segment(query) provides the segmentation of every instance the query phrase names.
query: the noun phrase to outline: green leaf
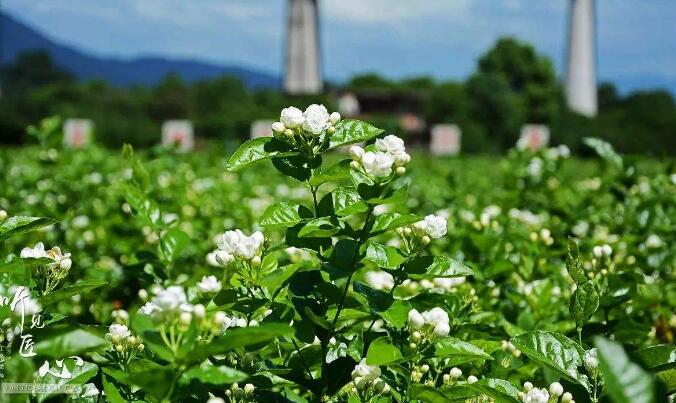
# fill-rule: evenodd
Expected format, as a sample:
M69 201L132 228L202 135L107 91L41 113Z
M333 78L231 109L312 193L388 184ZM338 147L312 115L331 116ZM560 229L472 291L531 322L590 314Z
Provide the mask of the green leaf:
M248 374L226 366L212 366L214 365L206 366L194 367L183 374L184 378L189 381L193 379L196 379L203 383L218 385L231 384L236 382L240 382L248 378Z
M492 356L488 354L480 348L459 339L451 337L444 337L437 341L435 345L435 357L440 358L446 358L451 357L456 365L464 362L468 362L478 360L493 360Z
M328 150L340 146L362 142L372 139L384 132L384 130L375 127L365 122L357 120L342 120L335 126L336 130L330 137Z
M676 346L672 345L656 345L637 350L632 353L632 357L634 357L646 367L652 370L663 370L672 368L676 368Z
M53 337L40 341L35 344L35 350L38 354L54 358L64 358L96 349L107 344L105 339L81 329L75 329L67 332L58 334Z
M174 369L169 366L163 366L148 360L142 359L138 359L131 362L128 372L124 372L110 367L106 367L102 370L105 374L110 376L119 382L128 385L134 385L138 386L145 392L155 397L160 401L166 397L171 387L174 375Z
M582 140L585 144L595 150L595 151L599 156L610 164L618 168L622 168L623 163L622 159L614 150L611 144L607 142L597 138L587 137Z
M277 156L285 155L289 155L291 148L288 144L278 139L271 137L262 137L250 140L241 145L230 158L226 165L226 169L232 172L237 171L255 162Z
M389 269L395 269L404 263L405 259L398 249L392 246L388 246L375 242L370 242L367 248L366 260L371 261L379 267Z
M366 358L367 364L376 366L385 365L396 362L403 359L403 355L399 349L393 345L390 337L380 337L372 342L369 346Z
M43 308L70 297L91 291L92 290L108 284L107 282L98 280L81 280L74 284L43 296L39 299L39 303Z
M374 236L396 228L402 227L420 221L422 217L412 214L404 215L396 213L386 213L379 215L375 218L373 227L371 231L371 235Z
M427 279L469 276L475 273L462 263L454 259L443 256L419 256L406 263L403 267L411 279Z
M173 227L160 237L161 247L167 261L172 262L176 259L189 243L190 239L186 233L178 227Z
M354 187L339 187L333 191L333 205L335 212L338 216L347 216L356 213L365 212L368 208L366 204L362 200L358 193Z
M66 385L79 386L84 384L98 373L98 366L92 363L85 361L82 366L75 366L76 363L74 359L65 359L63 365L67 367L71 374L71 377L67 379L56 377L50 374L40 379L40 383L55 385L66 388ZM55 394L51 394L41 394L37 395L37 401L42 402Z
M106 397L106 401L113 403L126 403L127 401L122 396L120 392L116 386L111 382L109 376L102 376L103 387Z
M333 182L349 178L351 169L350 168L351 160L347 159L343 160L327 169L323 169L319 171L315 171L309 181L310 185L314 186L318 186L327 182Z
M421 384L412 384L408 391L408 401L419 401L427 403L450 403L451 401L442 391L434 387Z
M365 296L368 302L370 309L376 312L387 311L393 302L393 298L392 295L384 291L375 289L361 282L355 281L353 287L354 292Z
M587 322L588 322L599 307L599 296L594 285L588 281L579 285L570 298L569 309L571 316L575 320L577 328L581 328Z
M632 362L620 344L601 337L595 337L595 344L598 350L600 367L604 382L604 389L608 394L613 402L618 403L648 403L655 402L655 386L651 376L647 373L637 364Z
M0 222L0 242L18 235L33 231L43 227L51 225L59 221L51 218L20 216L13 216L15 217L10 217Z
M408 301L404 300L394 300L390 306L384 311L379 313L380 317L391 326L395 328L403 328L407 325L408 317L408 312L412 309L412 305Z
M269 206L263 214L260 220L260 225L266 227L291 227L299 223L301 220L298 210L300 204L295 202L286 201L282 201Z
M257 327L235 328L228 329L224 335L216 338L208 344L198 346L188 355L185 358L193 362L200 361L217 354L221 354L234 349L268 342L282 336L287 336L293 334L293 328L285 324L271 323L266 323Z
M579 256L579 252L577 244L573 238L569 238L567 243L568 251L567 255L566 264L567 270L569 274L577 284L587 281L584 271L583 264Z
M469 384L466 386L482 394L493 398L502 403L521 403L521 401L518 397L520 390L511 383L505 380L489 378L484 378L473 384Z
M330 237L336 233L341 229L333 224L329 217L321 217L313 220L307 223L298 231L298 237L305 238Z
M584 349L574 341L563 335L557 333L544 331L529 332L513 338L510 341L530 359L535 362L545 366L559 373L567 380L580 384L589 390L589 384L587 376L583 374L577 369L583 365Z

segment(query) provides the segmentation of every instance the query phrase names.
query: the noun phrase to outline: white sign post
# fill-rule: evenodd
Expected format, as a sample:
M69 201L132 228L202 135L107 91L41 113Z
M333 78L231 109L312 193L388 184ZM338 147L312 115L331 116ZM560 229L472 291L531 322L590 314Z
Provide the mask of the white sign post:
M192 122L188 120L168 120L163 123L162 130L162 145L168 147L173 146L177 146L179 151L186 152L193 150L194 146L194 136Z
M522 126L519 140L516 147L522 150L529 149L532 151L536 151L548 145L550 137L550 132L548 126L537 124L526 124Z
M451 124L437 124L432 127L431 132L430 150L433 155L458 155L461 148L461 130L457 125Z
M63 129L64 135L63 144L70 148L82 148L90 144L92 140L94 123L89 119L67 119L64 123Z
M272 137L273 135L271 125L275 122L268 120L257 120L252 123L250 131L250 138L253 139L261 137Z

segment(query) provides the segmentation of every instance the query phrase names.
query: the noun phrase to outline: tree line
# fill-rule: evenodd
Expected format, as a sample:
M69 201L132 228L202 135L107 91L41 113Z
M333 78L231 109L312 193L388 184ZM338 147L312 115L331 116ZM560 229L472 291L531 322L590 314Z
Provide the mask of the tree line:
M599 113L595 118L589 118L573 113L566 107L562 88L550 59L536 52L531 45L510 38L502 38L479 59L476 69L466 81L438 81L426 76L393 81L375 74L362 74L339 86L328 83L325 94L313 96L289 96L276 89L249 89L238 78L226 76L207 81L187 82L172 73L155 86L116 87L99 80L79 82L68 72L57 67L45 52L30 52L19 55L13 63L3 66L0 72L2 95L0 99L0 143L26 143L25 127L49 115L90 118L96 123L96 140L112 148L126 142L142 147L158 144L161 123L168 119L191 119L199 137L238 141L248 136L252 120L275 119L279 110L288 105L323 103L336 110L336 94L342 91L358 91L377 90L392 94L410 94L418 100L419 113L427 123L456 123L462 128L463 151L473 153L498 153L514 146L523 123L543 123L550 126L553 144L563 143L575 150L582 150L582 137L593 136L607 140L623 153L645 153L659 156L676 154L676 106L673 95L665 90L650 90L621 95L611 83L603 83L598 87ZM399 124L396 116L386 114L369 118L396 132Z

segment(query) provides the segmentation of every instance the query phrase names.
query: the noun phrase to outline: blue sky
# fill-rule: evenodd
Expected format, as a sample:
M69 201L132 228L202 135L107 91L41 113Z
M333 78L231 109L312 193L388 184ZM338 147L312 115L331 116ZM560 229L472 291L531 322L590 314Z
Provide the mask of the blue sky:
M553 59L560 75L563 65L568 0L320 0L321 36L324 74L331 79L340 81L358 72L375 71L394 78L428 74L440 79L457 79L466 77L475 67L477 58L501 35L511 35L530 42ZM1 3L4 10L48 34L52 38L94 54L129 58L141 55L158 55L193 58L225 64L238 64L279 74L282 67L286 0L6 0ZM651 87L666 83L676 85L676 0L599 0L597 5L599 73L601 79L617 81L625 88L636 86Z

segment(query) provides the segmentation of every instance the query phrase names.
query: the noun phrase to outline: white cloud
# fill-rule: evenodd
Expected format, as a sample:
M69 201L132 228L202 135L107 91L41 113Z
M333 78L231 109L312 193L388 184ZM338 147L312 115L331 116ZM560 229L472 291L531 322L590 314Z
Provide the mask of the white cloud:
M329 18L334 18L346 22L361 24L375 24L398 25L405 21L417 20L422 18L434 16L445 18L457 19L466 16L470 10L471 4L479 0L455 0L451 1L445 0L325 0L319 3L324 15Z

